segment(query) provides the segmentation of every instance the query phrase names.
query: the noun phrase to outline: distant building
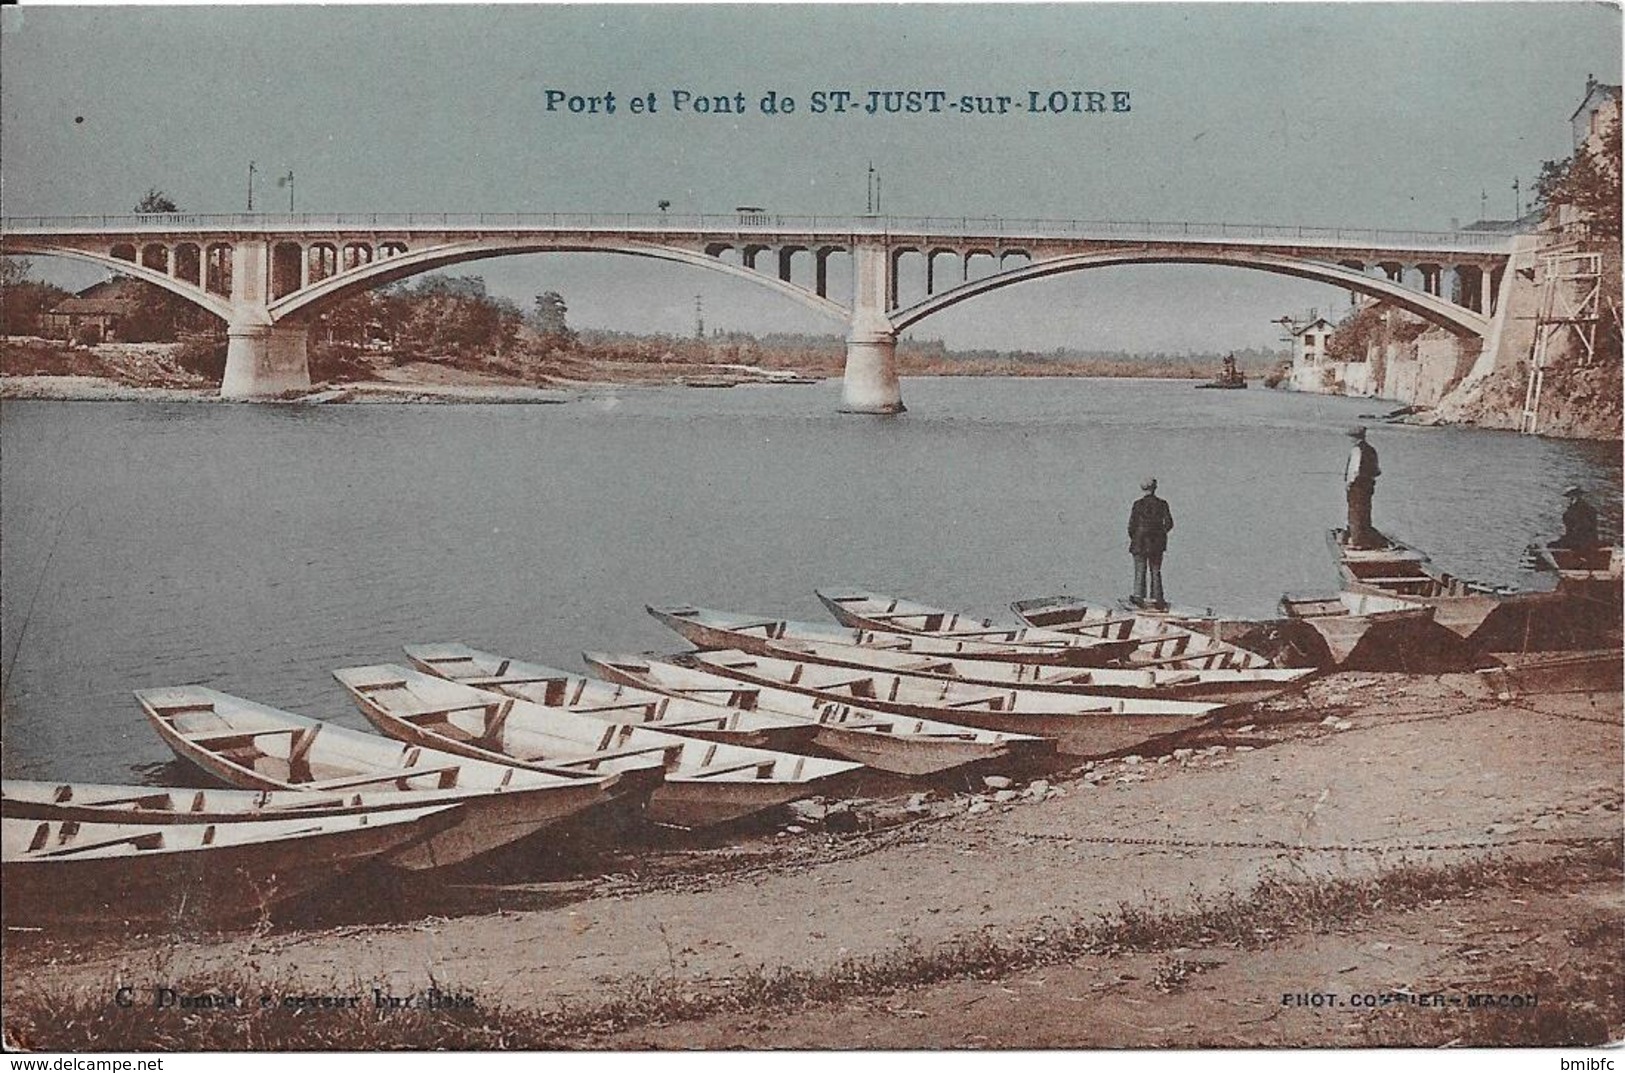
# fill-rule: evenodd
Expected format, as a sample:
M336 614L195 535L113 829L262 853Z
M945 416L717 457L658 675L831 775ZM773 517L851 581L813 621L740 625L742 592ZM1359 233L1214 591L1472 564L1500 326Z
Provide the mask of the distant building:
M141 302L140 283L126 277L115 277L91 286L64 300L42 317L42 332L49 337L90 344L121 340L126 326L138 313Z
M1336 326L1329 319L1319 314L1318 310L1311 310L1305 318L1282 317L1279 322L1287 332L1284 340L1290 342L1292 349L1292 363L1288 381L1293 390L1323 392L1329 387L1325 373L1328 368L1326 356L1326 343Z
M1588 76L1584 99L1570 118L1574 147L1577 151L1583 147L1593 155L1600 154L1603 135L1611 124L1619 121L1621 113L1621 86L1600 83Z

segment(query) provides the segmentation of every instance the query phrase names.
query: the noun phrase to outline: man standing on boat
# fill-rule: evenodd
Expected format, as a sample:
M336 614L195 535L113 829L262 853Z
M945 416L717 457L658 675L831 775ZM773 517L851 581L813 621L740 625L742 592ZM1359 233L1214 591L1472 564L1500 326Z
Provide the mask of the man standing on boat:
M1136 606L1166 609L1161 572L1161 563L1167 544L1167 536L1174 526L1167 502L1156 496L1157 480L1149 477L1140 485L1145 494L1133 503L1128 524L1130 550L1134 563L1134 589L1131 601Z
M1383 546L1385 542L1372 525L1372 501L1376 479L1380 473L1377 452L1366 440L1365 426L1353 426L1347 434L1355 440L1347 462L1345 473L1348 513L1348 523L1345 541L1349 548L1374 548Z

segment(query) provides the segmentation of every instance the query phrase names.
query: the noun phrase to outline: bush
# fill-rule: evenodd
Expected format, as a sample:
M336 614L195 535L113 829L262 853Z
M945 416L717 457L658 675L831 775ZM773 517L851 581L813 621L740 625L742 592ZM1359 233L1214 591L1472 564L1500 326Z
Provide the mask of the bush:
M375 379L376 369L359 348L351 345L337 344L310 347L308 359L311 383L345 383Z
M226 340L217 336L202 334L191 334L181 337L181 345L174 357L176 365L187 372L217 382L223 380L227 351Z

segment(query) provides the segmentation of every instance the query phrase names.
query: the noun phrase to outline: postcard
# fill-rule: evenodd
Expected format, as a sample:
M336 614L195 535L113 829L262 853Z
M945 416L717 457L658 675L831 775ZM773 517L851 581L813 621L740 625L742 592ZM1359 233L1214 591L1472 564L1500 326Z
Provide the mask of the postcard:
M5 1045L14 1052L901 1050L1163 1051L1553 1048L1577 1062L1625 1035L1621 937L1620 9L1596 4L980 4L8 7L1 14L4 343L0 360Z

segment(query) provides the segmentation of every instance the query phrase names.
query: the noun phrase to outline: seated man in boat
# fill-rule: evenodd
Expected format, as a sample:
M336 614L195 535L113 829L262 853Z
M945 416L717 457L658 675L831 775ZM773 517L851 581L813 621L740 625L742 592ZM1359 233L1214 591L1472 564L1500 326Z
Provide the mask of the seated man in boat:
M1562 493L1570 500L1562 516L1564 527L1563 535L1553 542L1555 546L1573 549L1592 549L1599 545L1598 514L1585 498L1583 491L1580 487L1571 485Z
M1131 602L1136 606L1166 609L1161 572L1161 564L1167 543L1167 534L1174 528L1168 504L1156 495L1157 482L1155 478L1148 478L1140 485L1145 494L1133 504L1128 524L1130 550L1134 563L1134 587Z

